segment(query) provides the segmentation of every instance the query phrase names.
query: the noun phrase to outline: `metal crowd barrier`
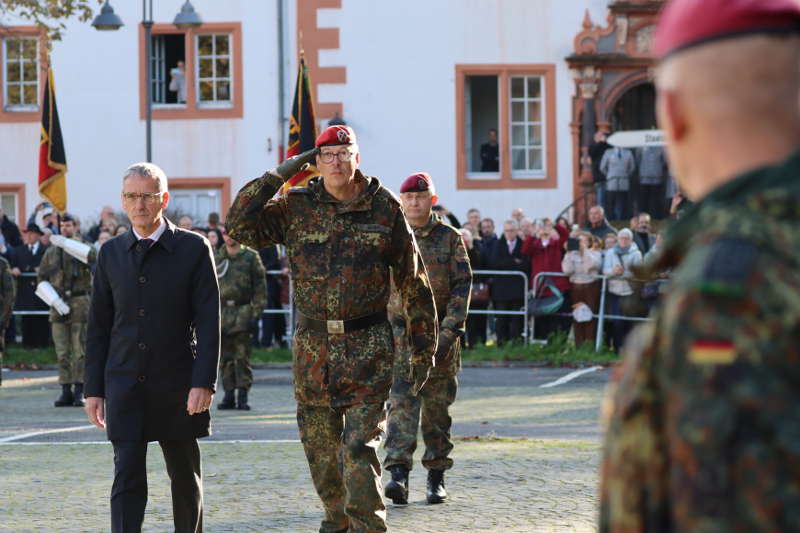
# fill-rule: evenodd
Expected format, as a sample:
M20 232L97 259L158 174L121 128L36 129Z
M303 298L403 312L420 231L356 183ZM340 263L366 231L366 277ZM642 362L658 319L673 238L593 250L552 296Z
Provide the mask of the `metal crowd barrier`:
M598 274L592 275L587 274L584 276L601 280L599 312L592 314L592 318L598 320L595 343L595 351L599 351L602 341L605 323L605 319L612 320L617 320L639 322L651 321L651 317L638 317L619 315L606 314L605 307L607 280L616 278L616 276L607 276ZM539 282L543 276L552 277L570 277L570 275L559 272L539 272L534 278L534 295L539 286ZM554 313L558 316L572 316L572 313ZM531 332L535 323L535 318L531 320L532 323Z
M521 315L523 318L523 337L526 344L530 342L531 335L528 335L528 322L527 318L528 310L528 276L523 272L515 271L493 270L473 270L473 283L475 275L498 276L519 276L523 278L524 284L522 299L523 301L523 308L518 311L512 311L488 309L469 309L467 314L502 315Z

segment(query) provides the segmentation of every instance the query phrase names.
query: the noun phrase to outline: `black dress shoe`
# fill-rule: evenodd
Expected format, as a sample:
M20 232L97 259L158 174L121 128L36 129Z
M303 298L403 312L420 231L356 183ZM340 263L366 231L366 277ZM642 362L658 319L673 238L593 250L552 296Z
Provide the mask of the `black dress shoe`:
M73 390L73 406L80 407L84 407L83 384L81 383L75 383Z
M222 401L218 405L218 409L223 410L228 410L236 408L235 401L235 390L226 390Z
M444 471L440 470L428 470L427 487L427 502L430 504L436 504L443 503L447 498L447 494L444 481Z
M409 478L408 480L409 471L405 466L399 465L395 465L388 468L391 473L391 479L387 484L384 491L385 496L391 499L395 505L408 505L408 490Z
M62 392L59 398L54 402L54 406L56 407L73 406L74 399L71 388L71 385L67 384L68 385L62 385Z
M243 388L238 389L238 396L236 409L240 410L252 410L248 403L248 391Z

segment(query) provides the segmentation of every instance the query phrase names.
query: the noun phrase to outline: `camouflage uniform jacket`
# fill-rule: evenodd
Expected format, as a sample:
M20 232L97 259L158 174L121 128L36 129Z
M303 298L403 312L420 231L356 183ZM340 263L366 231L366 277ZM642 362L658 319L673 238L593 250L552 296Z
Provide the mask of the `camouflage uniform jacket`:
M282 179L269 173L247 184L239 193L227 217L226 228L236 240L258 249L274 244L285 244L294 286L294 303L300 313L317 320L348 320L385 311L389 296L390 266L406 305L413 342L412 356L414 363L430 365L437 341L436 310L426 272L398 199L374 177L366 177L357 170L355 179L362 186L359 195L347 204L340 203L324 189L323 178L312 179L307 187L290 189L287 195L268 201L257 216L245 217L249 203L265 186L270 197L282 184ZM347 406L365 402L381 402L387 399L392 377L393 342L390 324L383 323L344 334L326 334L299 327L295 333L294 366L295 395L298 402L313 405Z
M16 295L16 285L15 280L10 271L11 268L9 262L4 258L0 256L0 333L5 328L12 316Z
M220 293L222 322L221 329L222 334L229 334L248 331L253 320L259 317L266 306L266 284L265 271L258 253L242 245L236 255L230 256L226 247L222 246L215 256Z
M749 172L719 187L685 214L669 232L662 255L651 269L656 272L674 268L670 287L653 315L654 321L634 331L625 348L623 361L609 387L604 411L607 429L601 476L600 532L800 532L800 330L800 151L781 165Z
M435 361L435 369L431 372L436 375L455 375L460 369L460 338L464 333L471 292L472 273L467 252L460 233L454 227L447 225L437 214L433 213L425 226L414 229L416 240L429 276L440 321L440 340L447 335L451 335L454 340L447 356ZM405 326L399 293L395 290L390 299L389 310L393 324ZM404 358L408 358L408 353L399 355ZM407 365L399 365L400 369Z
M37 282L49 281L61 297L70 307L70 313L66 316L62 316L51 306L50 322L62 322L69 321L82 322L88 320L88 313L92 283L92 276L91 265L95 263L97 256L97 249L92 245L88 257L89 265L84 263L55 246L49 246L45 252L39 267ZM86 243L82 239L73 237L73 239Z

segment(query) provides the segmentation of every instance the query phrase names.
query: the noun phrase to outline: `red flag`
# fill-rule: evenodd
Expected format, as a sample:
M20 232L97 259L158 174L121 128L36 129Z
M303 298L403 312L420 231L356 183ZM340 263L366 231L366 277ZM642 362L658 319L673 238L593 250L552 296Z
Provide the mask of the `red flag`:
M39 162L39 171L38 182L40 194L44 197L60 212L65 211L67 202L66 183L67 164L56 104L52 69L48 67L42 110Z
M298 71L297 81L290 118L289 141L287 152L287 158L297 155L314 148L315 140L317 136L317 128L310 82L304 58L301 55ZM312 178L319 175L319 171L313 165L306 170L302 171L288 179L280 192L285 193L289 188L303 186Z

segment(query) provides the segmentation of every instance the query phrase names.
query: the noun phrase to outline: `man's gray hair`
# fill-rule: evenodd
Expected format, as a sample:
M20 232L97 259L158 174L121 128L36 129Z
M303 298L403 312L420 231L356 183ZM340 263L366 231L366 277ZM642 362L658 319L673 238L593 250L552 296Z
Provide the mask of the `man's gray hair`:
M599 210L602 215L605 215L604 208L603 206L599 205L595 205L590 208L590 210L595 209Z
M504 222L504 225L512 225L515 229L519 229L519 225L516 219L509 219Z
M136 175L155 180L158 184L158 188L159 192L168 192L168 181L165 173L160 167L152 163L146 162L140 162L132 165L127 168L123 177L123 185L129 176Z

